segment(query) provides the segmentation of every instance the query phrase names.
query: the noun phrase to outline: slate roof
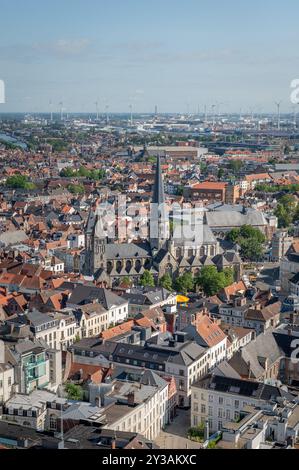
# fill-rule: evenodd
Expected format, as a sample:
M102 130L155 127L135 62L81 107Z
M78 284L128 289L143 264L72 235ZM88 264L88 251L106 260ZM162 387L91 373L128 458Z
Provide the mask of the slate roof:
M282 388L254 381L245 380L228 377L213 375L209 375L193 385L199 388L203 388L231 394L238 396L244 396L259 400L267 401L276 400L279 396L291 400L295 398L289 393Z
M103 305L106 310L108 310L114 306L119 306L125 304L126 300L118 296L112 292L104 288L95 287L95 286L78 285L73 291L68 301L68 304L82 305L93 301L97 301Z

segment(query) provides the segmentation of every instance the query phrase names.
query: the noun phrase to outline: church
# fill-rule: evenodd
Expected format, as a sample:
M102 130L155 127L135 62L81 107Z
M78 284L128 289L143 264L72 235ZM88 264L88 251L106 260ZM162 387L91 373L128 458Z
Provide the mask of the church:
M96 282L111 287L118 285L124 277L130 277L134 283L138 283L140 277L146 269L151 272L156 280L168 273L172 276L178 276L189 270L194 276L199 273L203 266L214 265L219 270L229 267L234 267L235 279L239 280L241 273L241 261L236 251L224 251L207 223L203 222L198 228L200 232L200 237L174 237L169 226L169 221L165 214L165 201L164 186L160 159L159 155L157 159L155 177L152 196L152 205L159 208L151 217L151 224L157 227L156 233L150 235L148 240L140 242L116 243L103 236L102 223L101 218L98 214L96 208L91 208L85 230L85 252L84 275L93 277Z

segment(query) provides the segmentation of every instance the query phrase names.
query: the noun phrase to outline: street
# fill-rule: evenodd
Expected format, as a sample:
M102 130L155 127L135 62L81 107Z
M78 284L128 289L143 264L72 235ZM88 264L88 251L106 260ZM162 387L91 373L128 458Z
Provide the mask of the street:
M168 449L200 449L202 444L187 439L187 432L190 427L190 410L186 410L178 409L176 417L172 423L166 427L165 431L161 431L160 435L155 439L155 443L161 448Z

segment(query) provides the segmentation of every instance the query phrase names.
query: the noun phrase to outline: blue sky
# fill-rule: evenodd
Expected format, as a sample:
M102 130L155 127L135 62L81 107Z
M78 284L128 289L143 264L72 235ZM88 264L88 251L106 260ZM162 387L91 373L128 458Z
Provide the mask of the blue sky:
M0 78L6 81L6 104L0 105L0 111L47 111L51 99L54 111L59 109L59 102L63 102L68 111L94 112L96 100L101 111L108 105L110 111L127 112L131 103L135 112L153 112L156 103L160 112L184 112L218 103L221 110L231 112L253 108L255 112L275 111L274 101L282 100L281 112L291 111L290 81L299 77L299 0L253 0L249 1L223 0L206 1L198 0L105 0L27 0L23 2L15 0L0 0Z

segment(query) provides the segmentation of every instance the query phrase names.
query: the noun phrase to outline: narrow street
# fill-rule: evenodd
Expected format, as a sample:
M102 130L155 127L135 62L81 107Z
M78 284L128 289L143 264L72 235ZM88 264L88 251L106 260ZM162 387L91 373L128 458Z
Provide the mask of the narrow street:
M202 444L187 439L187 432L190 427L190 410L184 410L178 409L176 418L171 424L166 427L165 431L161 431L160 435L155 439L155 443L161 448L168 449L200 449Z

